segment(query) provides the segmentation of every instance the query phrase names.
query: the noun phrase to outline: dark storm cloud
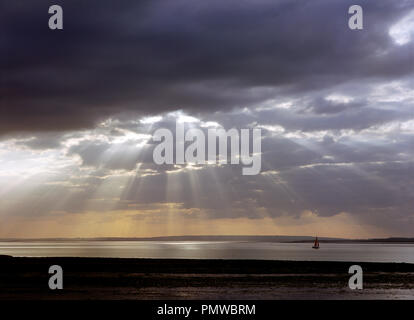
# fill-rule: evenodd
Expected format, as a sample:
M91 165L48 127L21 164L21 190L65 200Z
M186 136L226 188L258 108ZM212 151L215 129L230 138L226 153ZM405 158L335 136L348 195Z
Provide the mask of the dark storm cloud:
M47 27L49 1L25 1L1 3L0 81L0 180L9 192L1 198L1 213L35 218L47 214L143 210L157 208L162 211L171 203L177 211L193 210L205 218L229 218L300 217L304 210L310 210L326 218L344 211L366 224L411 235L413 230L414 166L413 95L413 41L397 46L388 29L414 8L412 1L360 1L364 11L364 31L350 31L347 24L349 1L293 1L289 0L227 1L208 0L140 1L54 1L64 7L64 31L50 31ZM242 165L207 166L156 165L151 158L155 142L146 140L156 128L168 128L174 132L177 117L188 114L198 117L191 125L206 130L206 121L217 122L225 128L262 128L262 175L241 176ZM143 115L162 115L155 123L140 121ZM13 183L23 177L24 184Z
M187 0L167 1L54 1L64 7L64 31L50 31L47 26L49 1L12 1L2 5L0 67L2 73L0 89L1 103L0 132L76 129L93 126L98 120L124 113L148 114L179 109L192 113L206 113L227 108L250 106L286 94L302 93L346 82L367 79L400 79L413 73L412 68L407 68L412 58L412 44L395 46L387 30L414 6L410 1L363 1L365 28L362 33L350 31L347 26L347 9L354 2L346 1L193 1ZM333 113L334 108L314 107L316 113ZM345 106L335 106L338 112Z
M307 107L307 111L317 114L325 115L328 114L335 114L339 113L353 109L362 107L366 104L362 101L358 101L349 103L343 102L334 102L321 98L317 98Z

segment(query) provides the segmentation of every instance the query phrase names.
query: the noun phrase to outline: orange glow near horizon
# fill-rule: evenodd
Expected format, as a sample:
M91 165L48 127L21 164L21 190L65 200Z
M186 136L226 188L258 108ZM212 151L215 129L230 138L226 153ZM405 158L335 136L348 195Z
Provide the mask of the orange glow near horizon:
M197 235L270 235L301 236L311 236L359 239L364 238L387 237L392 236L384 230L370 226L363 226L347 213L342 213L332 217L320 217L310 212L305 212L298 218L287 217L254 219L242 218L228 219L203 219L191 217L191 215L176 214L173 219L169 219L164 222L160 221L161 217L155 220L150 216L140 217L141 212L127 212L129 213L111 211L104 213L91 212L80 214L58 214L48 217L33 219L10 219L0 225L0 238L83 238L106 237L147 237ZM167 216L175 213L170 212Z

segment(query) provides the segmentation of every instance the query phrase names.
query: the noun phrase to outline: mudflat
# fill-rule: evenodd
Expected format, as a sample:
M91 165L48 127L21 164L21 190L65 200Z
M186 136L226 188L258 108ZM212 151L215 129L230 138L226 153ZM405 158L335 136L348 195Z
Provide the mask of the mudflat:
M51 257L39 258L0 256L0 300L7 300L87 300L94 299L98 300L131 299L140 300L163 299L242 299L414 299L414 264L400 263L333 262L317 261L279 261L257 260L199 260L173 259L138 259ZM348 272L349 267L356 264L363 268L363 290L350 290L347 282L351 276ZM51 276L48 272L50 265L60 265L63 270L63 290L49 290L48 281Z

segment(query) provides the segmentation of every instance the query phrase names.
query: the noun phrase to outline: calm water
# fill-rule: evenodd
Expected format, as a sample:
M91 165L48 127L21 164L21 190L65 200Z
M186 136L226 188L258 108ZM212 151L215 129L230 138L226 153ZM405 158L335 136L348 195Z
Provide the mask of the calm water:
M309 243L292 244L288 243L225 242L190 241L170 242L146 241L61 241L59 242L0 242L0 254L19 256L55 256L100 257L145 258L182 258L205 259L255 259L278 260L311 260L385 262L401 262L414 263L414 244L321 244L320 250L314 250Z

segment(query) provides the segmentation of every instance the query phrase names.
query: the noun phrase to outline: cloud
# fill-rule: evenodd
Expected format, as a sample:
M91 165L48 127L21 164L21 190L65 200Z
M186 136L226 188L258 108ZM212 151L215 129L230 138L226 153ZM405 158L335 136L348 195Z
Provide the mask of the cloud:
M363 32L352 32L347 27L347 9L352 2L344 1L257 1L253 3L234 1L199 1L179 0L167 4L163 1L123 1L122 5L115 5L110 1L90 1L87 5L79 1L61 1L64 11L64 31L55 33L47 28L47 1L35 2L26 1L3 8L3 29L6 33L0 58L3 73L1 85L2 109L0 120L0 132L66 130L90 128L103 119L124 114L148 115L181 109L189 113L204 113L238 107L250 107L287 94L302 94L348 82L397 79L412 75L413 70L407 67L411 62L412 42L400 47L393 42L387 31L402 19L413 6L411 2L388 3L364 2L366 27Z
M90 0L87 5L80 1L61 1L64 11L64 31L54 32L47 28L47 9L50 4L45 1L12 3L3 9L5 37L0 40L0 96L0 220L14 222L47 220L75 225L77 221L102 221L106 231L111 224L126 230L129 223L146 235L141 224L169 233L167 224L176 219L184 224L180 232L185 233L185 224L214 226L218 231L221 220L232 233L231 221L239 221L240 230L259 230L245 227L249 223L263 226L267 220L275 223L266 230L308 232L319 226L339 232L342 224L346 233L359 224L372 235L386 234L413 235L414 152L413 44L402 25L414 7L411 1L389 2L364 2L364 31L350 31L347 26L347 9L351 1L279 1L261 0L253 2L227 1L125 1L118 3ZM210 127L262 129L262 174L255 176L241 176L241 165L156 165L151 157L155 143L150 137L157 128L175 129L176 120L187 120L188 125L205 131ZM100 234L81 226L82 232Z

